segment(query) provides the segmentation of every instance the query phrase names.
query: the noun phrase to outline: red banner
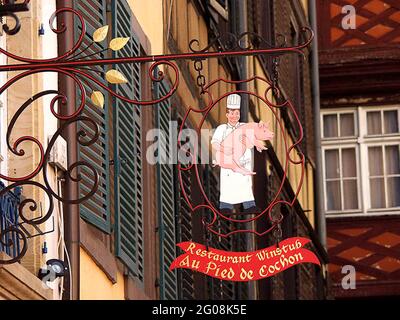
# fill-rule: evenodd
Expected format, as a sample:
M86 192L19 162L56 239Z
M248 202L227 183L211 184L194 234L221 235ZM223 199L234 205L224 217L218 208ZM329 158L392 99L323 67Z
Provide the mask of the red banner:
M206 246L193 242L184 242L177 244L185 253L177 258L170 266L170 270L177 268L184 268L199 272L218 279L230 281L249 281L267 278L275 275L289 268L302 263L312 263L320 265L319 260L313 252L302 247L311 241L309 239L296 237L286 239L277 245L267 248L252 252L231 252L219 250L209 247L207 251Z

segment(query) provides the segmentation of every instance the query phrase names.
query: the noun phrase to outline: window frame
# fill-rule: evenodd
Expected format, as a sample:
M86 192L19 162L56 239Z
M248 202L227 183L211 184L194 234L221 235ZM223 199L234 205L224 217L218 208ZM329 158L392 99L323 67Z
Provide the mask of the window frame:
M324 194L324 206L326 215L345 215L348 213L359 213L363 212L363 207L361 199L362 195L361 190L361 182L360 159L360 155L359 146L355 143L349 143L344 145L333 145L323 146L322 149L323 176L324 186L323 184ZM357 205L358 209L351 209L343 210L345 209L335 210L328 210L327 191L327 184L326 171L326 163L325 152L328 150L339 150L339 155L340 175L338 179L340 182L340 188L341 192L340 197L340 205L342 209L344 207L343 186L343 180L342 171L343 171L341 166L342 162L342 149L355 149L356 164L356 168L357 194L358 198Z
M346 140L356 140L359 136L360 131L359 120L358 122L359 116L356 108L352 109L338 109L334 108L336 109L330 109L329 111L325 112L326 111L321 112L321 121L320 130L322 136L321 137L321 141L327 141ZM324 134L324 116L326 116L327 115L336 115L337 117L338 129L338 136L336 137L325 137ZM354 128L354 135L352 136L343 136L345 137L340 136L341 131L340 124L340 115L344 115L342 114L353 114Z
M360 117L362 121L365 121L365 130L363 130L363 135L361 136L365 139L379 138L380 139L400 136L400 106L397 106L393 105L384 108L382 107L377 107L377 106L361 108L361 112L363 113L362 117ZM378 111L381 113L382 134L373 134L369 135L368 133L367 120L367 114L370 112L375 112ZM384 112L386 111L397 111L398 124L399 132L395 133L388 133L390 134L383 133L384 129Z
M382 176L384 180L385 194L385 208L371 208L370 186L370 182L369 161L366 161L368 165L366 174L367 173L366 177L367 181L366 189L365 191L368 195L367 200L368 198L367 212L383 212L400 210L400 206L396 207L387 207L388 202L387 185L387 179L390 177L400 177L400 174L394 174L388 175L386 171L386 157L385 153L386 147L391 146L399 146L399 154L400 152L400 141L397 142L393 141L389 141L387 142L381 143L375 142L365 143L365 147L366 151L365 159L368 159L368 151L370 147L382 147L383 165L383 174ZM382 177L380 176L373 176L376 177Z
M397 110L399 127L400 132L400 105L387 105L375 106L359 106L351 108L347 107L338 107L322 110L320 114L321 143L322 161L323 174L324 204L325 216L329 218L342 217L360 217L386 215L400 215L400 207L382 208L371 208L369 167L368 148L374 146L381 146L400 145L400 133L375 135L367 135L367 112L376 111L380 111L383 118L384 111L390 111ZM339 149L348 148L351 146L356 146L356 154L358 181L358 190L357 190L359 206L359 210L327 210L326 175L325 150L330 149ZM352 137L336 137L324 138L324 116L332 114L336 114L338 118L338 133L340 133L340 129L339 114L354 113L355 129L356 136ZM386 187L387 174L385 169L385 189ZM385 191L385 206L387 203L387 195Z

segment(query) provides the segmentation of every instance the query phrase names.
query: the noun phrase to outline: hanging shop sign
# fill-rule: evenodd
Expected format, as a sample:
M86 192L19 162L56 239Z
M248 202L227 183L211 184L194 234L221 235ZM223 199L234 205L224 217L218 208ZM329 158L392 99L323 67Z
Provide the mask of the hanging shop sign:
M177 244L186 253L172 262L171 269L180 268L191 269L222 280L239 281L256 280L272 276L300 263L312 263L320 265L319 260L313 252L303 247L311 241L303 238L292 238L279 242L282 237L281 223L285 217L281 214L280 207L285 206L292 208L302 187L304 176L304 156L299 148L303 138L303 131L301 123L292 102L283 98L278 86L278 77L279 55L273 58L272 78L268 79L257 76L247 79L236 81L224 79L216 79L206 86L204 77L201 73L201 65L195 60L195 68L199 73L197 81L207 105L200 109L189 107L181 126L178 141L178 149L182 148L181 136L189 118L196 119L195 115L200 115L201 121L193 124L199 136L211 112L217 107L223 110L214 114L226 114L226 121L217 127L211 139L211 147L215 155L211 166L219 168L219 203L212 202L205 189L202 173L203 166L200 147L194 144L193 151L189 152L190 162L178 163L179 181L183 195L193 214L201 214L206 242L206 246L191 241ZM253 177L258 173L253 170L253 152L262 152L267 150L265 143L273 139L274 135L270 124L262 121L255 123L240 123L240 110L242 106L242 99L245 95L258 101L261 107L266 109L266 113L271 115L283 142L284 158L282 165L284 170L279 187L266 208L257 208L253 191ZM271 233L275 237L277 245L262 250L251 252L226 252L211 247L217 244L209 241L211 233L215 237L232 238L245 234L254 234L257 238ZM293 199L283 199L283 188L288 179L288 166L299 166L300 174ZM282 108L293 116L299 133L294 142L290 144L286 134L284 121L280 115ZM264 93L241 90L226 92L219 97L213 97L213 88L224 87L236 87L243 83L255 88L266 88ZM313 36L312 31L304 27L303 32L310 36L300 47L286 47L286 38L280 35L281 42L280 48L292 52L303 54L300 50L305 48L311 43ZM257 35L247 33L239 37L229 35L229 43L243 49L240 45L242 39L246 36L266 46L271 47L268 43ZM183 177L190 170L194 171L195 178L189 191L185 185ZM256 224L260 220L268 221L266 230L256 230ZM195 199L202 199L202 203L193 203L193 190L198 190L199 196ZM211 45L199 52L205 52L210 49ZM233 210L240 204L243 209ZM221 225L230 226L224 229Z
M104 92L125 102L140 106L155 105L170 98L176 91L179 85L179 69L176 64L177 60L192 61L198 74L197 81L202 95L206 97L207 105L201 109L189 108L183 120L179 134L181 136L187 120L193 114L200 115L201 120L195 125L198 136L210 113L214 108L226 108L227 122L219 124L212 138L212 146L217 155L211 165L220 172L220 197L218 205L210 201L204 189L199 169L201 165L198 161L198 145L188 152L190 163L177 163L182 194L194 215L202 214L202 225L208 242L204 244L189 242L177 244L184 252L171 266L171 270L177 268L188 268L223 280L246 281L269 277L300 263L319 263L317 257L305 247L311 241L303 238L290 238L280 242L282 235L281 223L284 218L278 211L279 206L293 206L300 191L304 175L304 156L298 147L303 137L303 129L291 101L283 99L277 84L279 57L286 54L297 54L304 55L303 50L309 46L313 38L313 31L303 27L305 41L297 46L287 46L285 38L278 35L278 44L273 46L256 34L247 33L237 36L231 34L223 35L201 50L194 50L197 40L190 41L190 53L149 56L93 59L93 53L88 53L94 43L102 43L108 37L108 25L94 31L92 44L83 44L87 29L84 18L81 13L71 8L63 8L56 11L50 19L51 30L59 35L72 30L65 22L66 15L73 15L80 24L80 35L69 51L49 59L33 59L19 56L0 47L0 53L18 62L11 65L0 65L0 72L12 72L7 82L0 87L0 95L23 78L38 74L50 72L66 77L75 85L80 101L69 115L57 113L57 105L66 106L69 97L57 90L49 90L37 93L23 104L11 119L6 136L9 151L18 157L25 154L21 144L32 143L40 152L40 161L34 170L21 178L0 174L0 178L10 183L0 193L0 197L18 187L29 186L41 189L48 198L48 211L33 219L28 218L27 211L34 212L40 207L34 199L24 199L19 205L17 218L0 230L1 246L16 248L16 254L8 260L1 260L0 264L10 264L20 261L27 251L28 240L32 235L28 234L26 226L40 226L53 216L54 200L73 205L79 204L91 198L98 191L99 175L94 166L86 161L69 164L63 177L72 183L80 183L82 178L77 172L84 168L93 174L93 184L82 197L74 199L61 196L52 188L47 172L50 152L59 136L70 127L79 123L85 123L74 138L80 146L92 146L100 136L100 129L95 120L81 114L89 98L95 106L102 107L105 101ZM255 123L240 123L241 99L245 95L258 99L272 116L282 135L285 158L283 166L284 170L280 186L272 200L266 208L257 209L252 189L252 177L256 174L251 167L252 158L251 149L262 152L266 149L265 142L273 138L272 126L267 121ZM168 67L172 76L170 89L163 96L153 100L141 101L119 94L99 79L97 66L132 64L150 63L148 74L152 82L160 82L166 77L160 66ZM275 58L272 80L259 77L235 81L224 79L215 79L207 85L202 72L202 60L259 55L269 55ZM32 136L22 136L11 142L10 138L17 121L26 109L43 96L52 96L49 107L54 117L60 121L61 125L45 148L43 142ZM244 233L261 236L272 233L279 243L272 247L252 252L225 252L213 247L218 243L209 243L209 235L213 234L219 237L234 237ZM290 164L300 166L301 175L293 199L283 199L281 195ZM267 88L263 94L244 90L227 92L218 97L213 97L212 88L223 83L235 86L246 83L259 83ZM299 136L295 142L290 145L286 138L284 123L278 115L278 111L285 108L292 113L298 126ZM193 205L182 181L182 174L193 169L196 178L192 185L204 201L200 204ZM103 75L108 83L115 85L127 82L126 76L112 68ZM15 16L11 9L15 12L27 9L28 1L23 2L23 7L13 7L13 1L8 1L5 6L0 6L0 15ZM108 50L119 51L127 44L129 38L115 38L108 45ZM270 222L267 230L254 230L253 224L262 219ZM233 206L240 203L245 207L245 219L233 211ZM228 232L223 233L217 224L222 220L230 223L232 227ZM10 35L19 31L18 22L15 28L4 28ZM42 183L34 181L40 173ZM89 92L87 88L98 88ZM84 127L92 128L89 133ZM181 147L180 138L177 147ZM294 151L298 157L293 158Z
M285 239L277 245L253 252L229 252L212 248L193 242L184 242L177 245L186 253L177 258L172 264L170 269L180 268L184 268L193 270L221 280L232 281L239 281L244 282L264 279L275 275L299 264L304 263L311 263L320 265L319 260L313 252L303 247L311 241L309 239L297 237Z

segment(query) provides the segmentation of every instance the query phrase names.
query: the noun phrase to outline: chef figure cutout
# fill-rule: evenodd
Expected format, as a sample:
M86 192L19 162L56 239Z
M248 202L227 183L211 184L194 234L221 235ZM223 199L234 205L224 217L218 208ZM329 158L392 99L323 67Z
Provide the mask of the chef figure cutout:
M252 176L256 173L252 171L252 150L254 146L260 152L267 149L262 141L269 140L273 137L273 133L268 129L268 125L260 121L260 123L243 123L239 122L240 118L241 96L237 94L230 94L227 99L226 115L228 123L218 126L211 140L212 147L216 154L216 158L213 164L221 167L220 174L220 204L219 206L221 213L232 213L235 204L242 204L245 213L257 213L260 211L256 205L253 191Z

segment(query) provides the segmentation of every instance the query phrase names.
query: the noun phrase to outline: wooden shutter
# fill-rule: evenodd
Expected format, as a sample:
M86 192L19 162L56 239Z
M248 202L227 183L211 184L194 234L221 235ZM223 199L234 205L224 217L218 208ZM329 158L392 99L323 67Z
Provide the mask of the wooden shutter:
M192 211L183 196L181 186L177 183L176 201L177 213L176 225L177 235L177 242L193 241L192 232L193 234L192 219ZM186 269L178 269L179 299L184 300L190 300L195 299L195 288L193 271ZM192 198L191 190L192 186L192 170L182 172L182 183L189 199ZM182 123L182 118L178 116L178 127L179 129Z
M235 295L235 287L233 282L220 280L215 278L208 277L207 280L208 298L214 300L223 300L234 299ZM219 203L219 179L216 173L210 166L205 166L203 180L207 195L213 205L218 209ZM214 248L227 251L232 251L233 247L232 242L232 237L224 238L211 233L209 246ZM214 228L222 234L226 234L232 229L232 222L222 219L218 219L215 223Z
M248 251L247 248L247 244L248 238L250 234L246 233L239 233L234 236L233 241L233 249L232 251L244 252ZM249 283L247 282L236 282L235 285L235 295L234 299L241 300L248 300L249 292ZM239 228L243 228L243 224L241 224ZM234 227L238 229L238 226Z
M223 281L214 278L208 277L207 280L208 298L214 300L228 300L233 299L246 300L248 297L248 283L236 283L229 281ZM236 234L226 238L211 233L209 246L220 250L229 251L234 251L247 252L247 234L245 233ZM216 171L210 166L205 166L203 172L203 181L206 193L213 206L218 207L219 203L219 178ZM217 231L222 234L226 234L235 229L243 228L243 224L233 223L224 219L218 218L213 227Z
M141 107L124 102L115 98L113 102L114 132L114 164L115 168L114 185L115 223L116 254L126 265L133 274L137 276L139 280L143 280L144 267L143 262L143 237L142 166L141 150L142 144L142 126ZM138 56L140 52L140 44L132 30L131 19L131 10L126 0L112 1L113 23L113 37L130 37L128 44L121 50L114 53L114 57ZM115 86L114 90L121 95L135 99L140 100L141 94L140 76L141 78L140 66L136 64L127 64L113 67L126 76L128 83Z
M78 153L78 157L80 161L86 161L93 165L99 174L99 185L98 190L94 196L80 205L80 213L83 218L97 227L106 232L110 232L109 165L109 152L108 147L109 143L108 109L109 111L108 95L102 90L94 85L91 87L85 84L88 96L94 90L102 91L105 96L105 104L103 109L93 105L89 98L82 114L96 121L100 128L101 132L99 139L95 144L89 147L79 146ZM82 47L85 48L91 44L93 32L98 28L107 24L106 11L106 0L96 0L84 1L74 0L74 8L81 13L86 21L87 30ZM80 171L83 179L79 186L80 197L82 197L90 191L93 185L93 176L88 169L82 168ZM106 43L95 43L84 53L90 55L102 50ZM93 128L87 125L87 123L80 122L78 125L78 131L84 129L89 135L93 136ZM78 18L75 23L76 28L75 37L78 38L82 31L81 25ZM92 75L105 84L104 74L91 72ZM100 53L90 57L94 59L106 58L105 53ZM105 67L98 66L95 69L102 72L106 71ZM77 98L77 105L81 100L79 92Z
M176 270L170 271L169 268L176 257L176 237L175 230L176 222L175 199L175 191L174 168L172 164L164 163L159 163L166 160L160 155L165 154L167 160L170 158L172 150L169 150L170 140L171 105L169 101L163 101L157 105L156 116L156 127L160 129L162 133L162 137L159 136L157 174L158 217L159 246L160 254L160 299L165 300L174 300L178 299L177 274ZM169 90L165 83L159 83L154 86L155 96L158 98L166 95Z

